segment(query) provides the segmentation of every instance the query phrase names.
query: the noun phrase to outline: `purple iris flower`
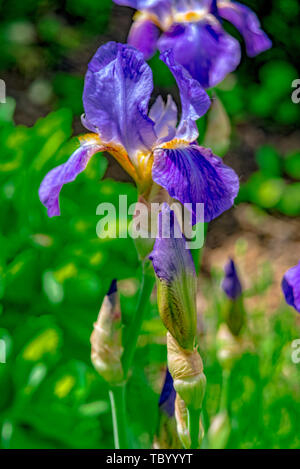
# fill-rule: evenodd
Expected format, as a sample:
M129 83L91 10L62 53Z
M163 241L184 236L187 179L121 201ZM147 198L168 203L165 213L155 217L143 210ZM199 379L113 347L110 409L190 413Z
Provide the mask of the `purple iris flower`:
M237 174L208 149L198 146L196 142L198 135L196 120L205 114L210 105L209 97L199 83L193 79L183 67L175 62L172 51L164 52L161 57L176 78L181 97L181 117L178 124L177 106L169 95L166 105L160 95L148 112L148 106L153 87L152 71L145 61L142 53L130 46L111 42L99 48L89 64L85 79L83 101L85 113L82 119L83 125L92 132L82 137L80 146L71 156L67 162L51 170L42 181L39 192L40 200L47 208L49 217L60 215L59 195L63 185L74 180L86 167L90 159L95 153L105 151L110 152L136 182L140 195L147 197L154 182L165 189L170 196L184 203L192 204L194 213L195 203L204 203L204 221L210 221L232 206L239 189L239 183Z
M270 48L271 42L267 35L261 30L258 18L251 9L237 2L228 0L114 0L117 4L131 7L138 10L134 18L135 20L129 33L128 42L143 52L146 59L150 58L158 48L162 52L171 48L174 53L175 60L186 68L192 76L200 82L205 89L217 85L229 73L236 69L240 62L241 56L241 49L238 41L224 31L222 24L222 18L232 23L242 35L245 41L247 54L252 57Z
M175 410L175 404L176 392L173 385L173 379L167 367L163 388L160 396L159 403L159 408L163 411L170 417L174 416Z
M241 296L242 292L242 288L236 269L234 261L231 258L224 268L225 274L222 284L222 287L225 293L230 299L235 300Z
M282 281L282 289L287 303L295 308L300 313L300 260L297 265L289 269L285 274Z

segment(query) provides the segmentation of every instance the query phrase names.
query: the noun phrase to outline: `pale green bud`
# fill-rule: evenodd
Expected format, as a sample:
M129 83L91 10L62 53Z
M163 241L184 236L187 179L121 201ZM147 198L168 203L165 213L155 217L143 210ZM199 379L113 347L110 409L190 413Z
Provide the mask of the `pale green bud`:
M223 449L225 448L229 438L231 430L231 426L229 417L227 412L223 411L214 417L208 431L208 435L209 447L211 449Z
M121 357L123 352L122 341L122 332L121 313L119 299L116 287L116 283L114 280L108 293L104 299L97 320L94 324L94 329L91 338L91 360L97 372L109 383L115 385L121 383L123 379L123 370L121 361Z
M218 360L222 367L227 370L231 370L236 360L241 356L242 350L243 345L241 339L240 339L232 334L227 325L223 323L221 324L217 333L216 339L217 349L217 356Z

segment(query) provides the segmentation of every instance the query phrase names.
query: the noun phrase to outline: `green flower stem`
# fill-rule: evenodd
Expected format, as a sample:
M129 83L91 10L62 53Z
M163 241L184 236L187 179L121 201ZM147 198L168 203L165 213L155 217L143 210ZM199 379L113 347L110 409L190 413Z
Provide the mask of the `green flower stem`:
M230 377L230 370L228 369L223 369L222 378L222 384L220 402L220 412L225 410L227 411L228 404L228 400Z
M129 449L128 443L126 415L125 394L125 383L118 386L110 387L109 394L111 405L113 426L114 440L115 449Z
M198 275L200 271L201 267L203 252L203 245L201 248L197 249L192 249L191 252L194 261L196 273ZM193 228L198 230L203 229L204 233L204 243L206 238L208 227L208 223L203 223L204 227L200 227L200 223Z
M195 409L191 407L188 407L188 424L189 432L191 440L191 445L190 449L195 449L199 448L199 439L200 425L200 421L201 409Z
M134 355L138 338L146 309L148 305L149 299L153 289L155 279L151 264L149 260L145 260L143 264L143 273L142 284L138 301L137 307L133 318L129 328L127 336L128 338L124 348L124 352L122 361L125 380L130 370Z

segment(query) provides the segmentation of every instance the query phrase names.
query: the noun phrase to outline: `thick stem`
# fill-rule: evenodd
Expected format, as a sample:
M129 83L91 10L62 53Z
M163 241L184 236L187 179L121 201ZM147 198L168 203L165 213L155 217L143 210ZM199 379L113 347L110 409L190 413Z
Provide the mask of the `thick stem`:
M191 440L191 449L195 449L199 448L199 441L200 425L200 421L201 409L197 409L191 408L188 407L188 424L189 432Z
M111 404L112 417L113 425L114 441L115 449L128 449L128 443L127 428L126 417L125 394L125 382L124 384L117 386L112 387L109 391L109 395Z
M128 337L127 342L124 348L124 352L122 360L124 375L126 379L128 372L131 367L136 347L137 342L144 316L154 284L155 280L150 262L149 260L145 260L143 266L143 273L142 284L139 297L138 302L135 313L130 324L127 337Z

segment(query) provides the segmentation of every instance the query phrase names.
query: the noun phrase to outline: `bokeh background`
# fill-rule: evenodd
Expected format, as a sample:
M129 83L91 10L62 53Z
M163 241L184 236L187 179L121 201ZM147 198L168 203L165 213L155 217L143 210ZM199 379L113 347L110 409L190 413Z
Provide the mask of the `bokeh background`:
M63 188L61 199L62 216L49 220L38 198L38 186L47 171L66 160L77 144L73 136L84 132L81 124L83 79L88 62L98 47L109 40L125 42L132 18L132 10L114 5L110 0L0 0L0 78L6 81L7 103L0 105L0 337L6 342L6 364L0 363L0 448L113 448L112 425L106 385L90 365L89 336L104 295L112 279L118 277L125 325L129 322L137 301L141 272L132 240L99 240L96 235L96 206L105 201L117 203L119 194L127 194L130 202L136 201L136 190L126 173L107 155L97 155L76 182ZM215 112L202 119L199 125L202 141L212 146L240 176L241 190L235 207L210 224L203 254L199 283L198 307L201 318L201 347L208 383L205 401L204 425L207 430L220 405L222 370L216 358L216 334L222 319L223 292L220 287L224 265L230 255L235 259L244 289L248 336L252 344L237 361L230 377L228 396L230 427L226 448L300 448L300 365L291 362L292 341L300 337L299 315L284 303L279 285L284 271L298 262L300 255L300 106L291 102L291 82L297 78L300 50L299 3L295 0L257 1L243 0L257 12L275 47L254 59L244 56L240 68L213 91ZM142 330L128 392L128 406L131 440L136 447L149 447L157 427L158 401L166 362L165 331L158 317L154 292ZM156 56L151 61L156 87L153 97L177 92L172 77ZM239 39L238 33L227 25L229 31Z

